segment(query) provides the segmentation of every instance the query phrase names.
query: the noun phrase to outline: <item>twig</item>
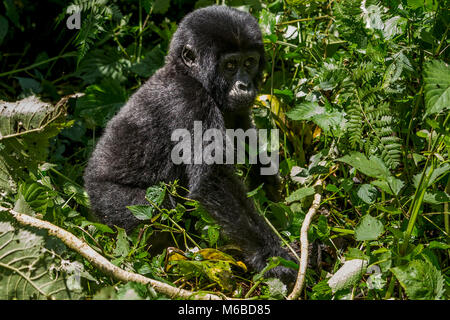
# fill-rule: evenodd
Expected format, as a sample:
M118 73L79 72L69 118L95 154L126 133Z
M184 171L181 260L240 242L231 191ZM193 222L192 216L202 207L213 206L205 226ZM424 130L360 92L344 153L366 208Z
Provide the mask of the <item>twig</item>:
M46 60L35 63L34 64L27 67L22 68L9 71L8 72L0 73L0 77L2 77L13 74L33 69L39 66L50 62L61 58L74 57L78 54L71 52L70 52L63 55L47 59Z
M296 283L293 290L286 299L290 300L294 300L298 299L301 293L304 284L306 272L308 261L309 252L308 251L309 247L308 238L308 231L312 220L318 209L321 202L322 195L321 195L320 191L314 195L314 199L312 204L306 215L302 225L300 233L301 251L300 259L299 270ZM322 180L318 179L314 185L315 189L322 185Z
M327 15L322 16L308 18L304 18L287 21L279 23L276 25L278 26L282 25L295 23L300 22L310 21L324 19L333 19L333 18Z
M54 236L60 239L70 248L76 251L98 269L117 280L125 282L137 282L146 285L151 285L155 290L172 298L207 300L221 300L227 297L221 297L217 295L213 294L198 292L194 292L174 287L168 284L155 280L146 277L132 272L126 271L114 265L108 260L93 249L85 242L75 236L71 233L56 226L49 222L38 219L25 214L22 214L11 209L0 206L0 211L7 211L21 224L47 230L49 234Z

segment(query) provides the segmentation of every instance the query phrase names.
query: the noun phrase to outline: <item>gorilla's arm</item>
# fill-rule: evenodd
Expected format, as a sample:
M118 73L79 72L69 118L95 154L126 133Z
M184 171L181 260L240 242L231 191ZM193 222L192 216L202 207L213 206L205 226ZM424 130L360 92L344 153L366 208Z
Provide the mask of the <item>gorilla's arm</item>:
M281 186L280 179L278 174L272 175L261 175L261 168L269 166L267 165L262 165L259 161L255 164L252 164L249 170L248 174L246 178L249 190L253 190L263 183L264 183L263 189L265 192L268 199L274 202L278 202L281 201L280 190ZM225 120L226 127L229 128L238 129L239 128L245 131L249 129L255 129L251 119L250 110L247 111L240 114L229 114L224 116Z

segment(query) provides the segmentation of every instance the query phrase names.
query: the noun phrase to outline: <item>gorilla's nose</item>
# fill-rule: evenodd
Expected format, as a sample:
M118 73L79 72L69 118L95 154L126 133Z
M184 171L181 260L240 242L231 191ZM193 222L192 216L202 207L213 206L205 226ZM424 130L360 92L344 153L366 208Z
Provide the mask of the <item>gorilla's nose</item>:
M237 86L239 90L243 91L247 91L249 88L249 83L241 82L243 81L238 81Z

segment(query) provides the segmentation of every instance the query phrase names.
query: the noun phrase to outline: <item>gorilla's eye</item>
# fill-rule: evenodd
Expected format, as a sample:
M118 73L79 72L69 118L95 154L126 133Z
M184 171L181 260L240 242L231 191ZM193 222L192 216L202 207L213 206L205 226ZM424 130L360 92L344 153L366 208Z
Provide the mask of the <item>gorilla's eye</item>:
M226 63L225 66L226 70L229 71L234 71L236 67L236 64L230 61Z
M244 63L245 67L249 68L250 67L255 66L253 65L257 62L256 61L254 58L251 58L247 59Z

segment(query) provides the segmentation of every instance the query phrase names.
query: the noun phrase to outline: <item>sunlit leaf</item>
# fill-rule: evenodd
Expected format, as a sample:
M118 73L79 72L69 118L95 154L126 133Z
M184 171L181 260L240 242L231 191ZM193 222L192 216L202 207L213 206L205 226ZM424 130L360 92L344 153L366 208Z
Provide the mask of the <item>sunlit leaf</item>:
M424 80L425 84L424 89L427 114L435 114L450 108L450 66L442 60L434 60L427 63L425 67L424 76Z
M355 238L357 241L376 240L384 231L384 227L382 223L377 219L367 214L362 218L360 223L355 229Z
M441 272L428 262L420 260L414 260L405 265L396 267L391 269L405 291L409 299L424 300L431 300L442 299L444 292L444 278Z

